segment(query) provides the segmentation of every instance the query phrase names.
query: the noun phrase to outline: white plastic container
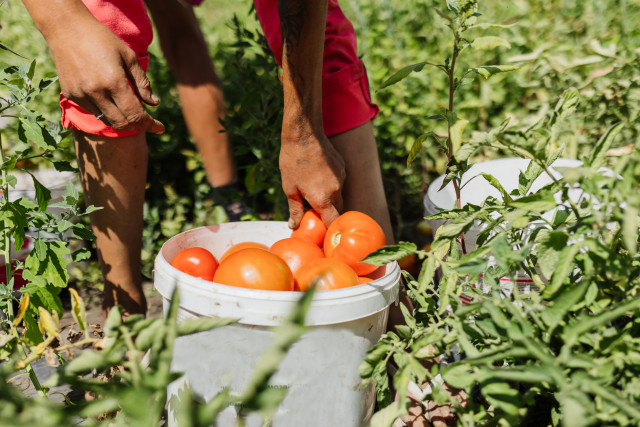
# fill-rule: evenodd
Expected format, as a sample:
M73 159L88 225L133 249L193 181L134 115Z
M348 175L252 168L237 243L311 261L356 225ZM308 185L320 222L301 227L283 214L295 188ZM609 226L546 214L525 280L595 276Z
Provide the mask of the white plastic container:
M487 198L494 197L501 201L501 193L480 174L485 173L494 176L508 193L518 187L520 172L525 172L531 160L519 158L505 158L473 164L464 175L461 184L461 205L471 204L482 205ZM455 207L456 201L455 190L451 181L440 191L445 176L441 175L430 184L424 199L425 216L429 216ZM517 271L514 280L508 277L501 278L500 282L503 295L508 296L513 292L513 285L517 286L520 293L525 294L531 292L536 289L530 277L523 271ZM481 222L477 221L464 236L467 252L475 250L478 234L483 230ZM556 179L563 176L554 168L563 168L578 167L582 165L582 161L567 159L557 159L548 170ZM530 193L533 193L552 182L552 178L544 171L532 184ZM435 232L446 220L427 220ZM579 189L571 189L568 196L575 201L579 198L582 193ZM531 229L544 225L540 222L530 224ZM544 215L551 217L552 211ZM469 301L464 296L462 300ZM556 200L560 200L559 193Z
M67 171L61 172L54 169L45 169L43 170L36 170L31 172L41 184L49 189L51 193L51 197L50 204L61 202L65 194L67 182L70 181L75 184L77 181L77 177L76 173ZM32 201L36 201L33 179L29 173L25 172L17 172L11 174L16 177L16 187L10 187L9 192L9 200L13 202L19 198L24 198ZM31 238L27 237L23 246L16 254L12 245L11 249L12 253L10 258L24 261L29 254L33 249L33 242ZM6 261L4 255L0 255L0 283L6 283ZM15 288L18 288L26 283L19 273L15 279ZM47 212L54 214L59 214L63 211L58 208L48 207ZM71 236L73 230L69 229L64 235ZM0 189L0 197L2 192Z
M179 234L165 242L155 261L154 285L163 297L163 307L166 313L173 290L177 285L180 301L179 320L202 316L214 316L240 319L236 324L177 339L175 346L172 370L186 374L169 387L169 397L174 396L186 381L198 398L207 401L227 385L235 392L241 392L253 374L253 366L273 341L272 327L279 324L302 294L294 292L253 290L213 283L187 275L171 267L169 263L181 249L198 246L208 249L218 258L232 245L244 241L254 241L269 245L291 234L286 222L259 221L229 223L198 228ZM363 388L358 370L367 350L376 343L386 328L389 306L398 300L400 270L396 262L387 265L384 277L355 287L315 293L305 321L311 328L290 350L272 381L272 385L288 387L288 393L273 420L273 427L325 426L359 427L369 419L374 409L375 395L372 387ZM235 408L228 408L218 419L217 427L236 426ZM247 421L249 426L260 425L260 419L250 417ZM175 425L170 400L168 425Z
M490 174L496 178L507 192L510 192L518 187L520 172L525 172L529 166L530 160L521 158L507 158L477 163L471 166L462 178L461 187L461 206L468 204L482 205L487 198L494 197L499 200L503 199L500 192L481 176L482 173ZM454 208L456 203L456 197L453 182L448 183L443 189L439 190L446 176L441 175L430 184L424 199L425 216L433 215L443 210L448 210ZM554 168L578 167L582 165L582 161L567 159L557 159L548 170L557 179L563 176ZM477 237L482 228L477 226L472 228L464 235L468 251L474 250ZM544 172L532 184L530 193L533 193L552 182L552 178ZM427 220L434 231L446 221L444 220ZM581 191L577 189L570 192L569 196L573 199L578 200Z

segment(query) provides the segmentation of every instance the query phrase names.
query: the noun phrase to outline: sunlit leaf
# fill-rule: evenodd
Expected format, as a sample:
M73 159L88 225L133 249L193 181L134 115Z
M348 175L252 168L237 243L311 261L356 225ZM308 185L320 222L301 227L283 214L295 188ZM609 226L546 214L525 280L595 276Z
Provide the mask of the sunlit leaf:
M476 67L469 70L478 74L486 79L496 74L506 72L517 70L519 68L518 66L500 65L486 65L484 66Z
M494 36L486 36L482 37L475 38L471 44L471 47L476 49L487 50L493 49L500 46L508 48L512 48L510 44L507 40L500 37Z

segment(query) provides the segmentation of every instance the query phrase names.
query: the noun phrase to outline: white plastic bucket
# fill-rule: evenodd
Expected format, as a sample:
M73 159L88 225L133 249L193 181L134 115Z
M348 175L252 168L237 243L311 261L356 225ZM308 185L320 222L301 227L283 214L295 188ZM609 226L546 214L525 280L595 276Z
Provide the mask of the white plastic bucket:
M501 201L501 193L480 175L484 173L489 174L496 178L507 192L510 192L518 187L520 172L525 172L531 160L520 158L506 158L473 164L462 177L460 197L462 206L467 204L482 205L487 198L494 197ZM453 182L450 182L440 191L445 175L441 175L430 184L424 199L425 216L433 215L445 210L455 208L456 198ZM582 165L582 161L567 159L557 159L548 170L557 179L563 176L554 168L578 167ZM465 243L469 251L474 250L478 233L483 230L478 226L473 226L465 235ZM531 194L551 183L553 179L544 171L532 184L530 191ZM444 220L427 220L434 231L446 221ZM579 189L570 191L569 197L577 200L581 193Z
M178 320L202 316L214 316L240 319L236 324L177 339L175 346L172 370L186 374L169 388L170 398L187 382L198 398L207 401L227 385L235 392L242 392L252 375L255 363L273 341L271 327L281 323L301 296L298 292L252 290L213 283L184 274L168 264L181 249L196 246L207 248L218 258L232 245L244 241L254 241L269 245L291 234L286 222L257 221L229 223L197 228L177 235L167 241L155 259L154 286L163 297L163 307L166 313L173 290L177 285L180 301ZM305 321L311 328L290 350L272 381L272 385L288 387L288 393L273 420L273 427L298 426L324 426L359 427L368 420L374 411L375 396L373 387L362 387L358 368L368 349L376 343L386 328L389 306L398 299L400 270L396 262L387 265L384 276L368 283L349 288L315 293ZM236 425L235 408L227 408L215 424L220 427ZM260 420L250 417L247 421L250 426L260 425ZM169 402L169 425L176 425Z
M17 181L15 187L10 188L9 192L10 200L13 201L21 197L35 201L35 190L31 173L45 187L51 191L51 199L50 204L56 203L62 201L65 193L67 182L71 181L75 185L77 181L77 174L69 171L58 171L54 169L44 169L42 170L35 170L30 173L24 172L13 173Z
M510 192L518 187L520 172L525 172L529 166L530 160L521 158L505 158L473 164L463 176L461 183L461 205L471 204L482 205L487 198L494 197L501 201L502 197L500 192L481 176L482 173L490 174L497 179L506 191ZM456 197L453 182L449 183L440 191L445 176L441 175L430 184L424 199L424 212L427 217L455 207ZM517 285L519 293L524 294L532 292L536 288L531 279L524 271L518 271L513 279L508 277L501 278L500 282L503 296L509 296L513 291L513 287ZM467 252L473 251L476 247L476 242L478 235L483 229L481 222L477 221L464 236ZM563 177L555 168L563 168L578 167L582 165L582 161L567 159L557 159L548 170L556 179ZM552 178L544 171L532 184L530 193L533 193L552 182ZM444 220L427 220L434 231L447 221ZM571 189L568 196L574 200L578 199L582 193L579 189ZM530 224L531 229L544 225L540 222ZM463 296L463 301L468 302L469 298ZM544 216L552 216L551 211ZM560 200L559 193L556 199Z
M41 184L47 188L51 193L50 205L57 203L62 201L65 194L67 182L71 181L75 185L77 181L77 177L76 173L68 171L61 172L54 169L44 169L42 170L35 170L31 172ZM14 187L10 187L9 192L9 200L12 202L20 198L24 198L35 202L36 198L32 175L26 172L17 172L10 174L16 177L16 183ZM29 254L33 249L33 239L26 236L24 245L16 254L12 243L11 248L12 252L10 258L24 261ZM0 283L6 283L6 261L4 255L0 255ZM15 278L15 283L14 288L16 289L27 283L18 272ZM48 207L47 212L59 215L63 210L59 208L52 207ZM72 229L69 229L63 234L69 238L72 234ZM45 237L46 233L40 232L40 237ZM29 232L26 234L35 234ZM0 197L2 192L0 189Z

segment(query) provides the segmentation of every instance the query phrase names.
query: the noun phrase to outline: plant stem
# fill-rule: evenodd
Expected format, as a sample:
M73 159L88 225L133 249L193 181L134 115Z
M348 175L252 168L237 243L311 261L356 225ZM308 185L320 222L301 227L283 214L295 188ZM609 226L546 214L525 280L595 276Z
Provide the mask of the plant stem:
M453 112L455 87L454 89L455 79L454 75L456 60L459 52L458 48L459 38L454 30L454 44L451 63L448 74L449 80L449 96L448 105L449 117ZM460 185L461 175L452 180L456 197L456 205L458 209L461 209L461 196ZM451 139L451 120L448 120L448 158L449 164L453 156L453 149ZM460 234L460 238L463 255L467 253L465 240L464 238L464 234Z
M8 286L12 277L11 262L11 251L10 249L11 245L10 234L8 228L3 226L2 231L4 246L3 254L5 258L6 279L6 283ZM2 172L2 202L0 202L0 206L3 206L9 202L9 188L6 171L3 167ZM2 133L0 130L0 164L4 164L5 160L2 139ZM11 302L8 306L8 311L9 321L13 323L13 307Z

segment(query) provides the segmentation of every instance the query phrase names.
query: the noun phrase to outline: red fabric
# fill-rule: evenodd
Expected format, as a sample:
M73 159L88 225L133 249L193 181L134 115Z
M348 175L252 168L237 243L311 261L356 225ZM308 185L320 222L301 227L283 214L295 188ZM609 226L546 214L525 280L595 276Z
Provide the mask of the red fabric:
M141 66L146 71L148 66L149 58L147 50L153 38L153 29L144 4L143 0L83 0L84 4L98 20L106 26L136 53ZM74 102L65 98L61 94L60 103L62 114L62 123L65 128L74 128L92 134L115 138L134 135L141 132L118 131L97 119Z
M336 0L329 0L322 75L323 112L324 133L330 137L359 126L376 117L379 111L378 106L372 103L364 64L357 56L357 42L354 29L349 20L345 17ZM137 54L141 66L146 72L148 65L148 47L152 40L153 34L152 25L142 0L82 0L86 6L97 19L110 29ZM62 122L66 128L76 128L87 133L115 138L134 135L140 132L117 131L106 125L72 101L61 96ZM276 0L254 0L258 17L266 37L278 63L282 64L282 51L280 25ZM199 4L202 0L189 0L194 4Z
M322 82L323 104L323 121L325 134L330 137L357 127L376 117L379 111L378 106L371 101L367 77L364 65L357 55L357 41L355 31L351 23L345 16L336 0L329 0L328 7L323 58ZM282 66L282 48L280 24L277 5L277 0L254 0L256 11L263 31L278 63Z

